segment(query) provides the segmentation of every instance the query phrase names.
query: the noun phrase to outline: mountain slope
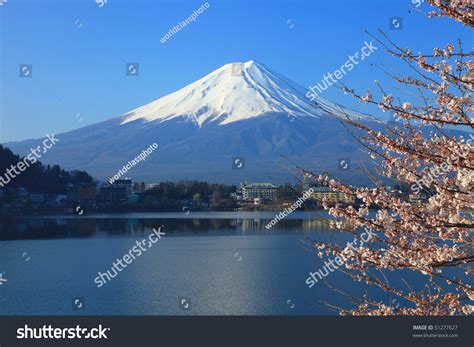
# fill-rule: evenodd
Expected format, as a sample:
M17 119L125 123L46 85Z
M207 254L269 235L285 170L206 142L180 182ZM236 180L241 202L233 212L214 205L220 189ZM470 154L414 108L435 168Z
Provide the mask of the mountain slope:
M321 98L312 104L305 95L305 89L258 63L251 61L244 63L227 64L199 80L175 92L116 118L59 135L60 142L40 159L45 163L59 164L67 169L83 169L102 179L112 176L124 165L153 143L157 143L160 147L144 161L134 167L128 174L132 178L150 181L188 179L200 179L218 182L237 182L244 180L283 182L291 178L291 174L280 164L291 165L282 155L310 169L337 170L338 159L350 157L354 163L364 157L355 142L340 124L338 118L348 114L379 126L376 120L344 108ZM39 143L38 139L7 144L13 151L24 154ZM243 157L246 166L240 170L232 169L232 159L236 157ZM357 177L357 171L341 173L353 178Z
M270 113L282 113L292 117L316 117L327 114L328 110L333 113L342 115L341 108L335 104L321 98L317 98L318 107L305 96L306 90L282 76L272 71L263 65L254 61L250 61L243 63L234 63L225 65L197 81L175 92L134 110L126 114L123 121L125 123L139 119L147 121L164 121L178 117L186 117L200 126L207 122L217 123L221 125L252 118ZM346 113L356 114L352 111L345 109Z

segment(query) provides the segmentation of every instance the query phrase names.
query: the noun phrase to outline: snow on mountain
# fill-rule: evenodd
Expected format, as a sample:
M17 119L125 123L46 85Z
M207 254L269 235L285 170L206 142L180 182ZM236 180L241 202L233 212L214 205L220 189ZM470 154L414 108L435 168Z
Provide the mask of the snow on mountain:
M379 126L380 122L321 98L312 102L306 96L307 90L259 63L250 62L227 64L184 88L125 114L105 121L56 135L60 143L42 156L41 161L46 164L58 164L68 170L78 169L87 171L97 178L106 179L117 173L126 163L155 141L160 147L142 163L133 167L129 173L132 178L153 182L164 180L197 179L213 182L237 183L246 180L265 181L279 183L293 179L292 174L280 164L283 156L309 169L317 166L317 170L337 171L339 158L350 158L354 163L363 160L364 156L357 143L340 123L338 118L348 114ZM6 144L13 152L25 155L41 140L26 140L19 142ZM236 157L245 159L245 169L233 170L232 161ZM354 180L364 179L357 170L340 173Z
M342 110L340 106L319 97L316 103L309 100L306 96L307 90L257 62L251 60L244 63L233 63L225 65L197 81L177 91L136 109L124 115L122 124L141 119L148 121L164 121L183 116L193 121L200 126L208 122L216 122L221 125L275 113L283 113L291 117L316 117L330 113L341 116L346 112L352 116L361 117L361 115L346 109Z

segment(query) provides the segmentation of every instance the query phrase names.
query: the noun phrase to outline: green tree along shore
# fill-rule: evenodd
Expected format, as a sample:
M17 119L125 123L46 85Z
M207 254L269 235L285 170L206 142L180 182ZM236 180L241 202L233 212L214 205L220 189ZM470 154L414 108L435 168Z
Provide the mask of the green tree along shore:
M87 172L78 170L66 171L58 165L44 165L40 162L30 163L28 168L8 180L6 172L25 158L15 154L9 149L0 145L0 174L3 179L0 186L0 207L11 206L22 209L26 213L36 205L35 210L56 208L59 212L63 212L67 208L72 212L79 205L88 210L102 209L99 200L99 191L101 187L110 186L107 182L101 182L95 179ZM236 194L239 190L237 186L231 185L193 181L167 182L157 182L150 185L143 182L134 182L132 191L137 199L133 201L121 201L107 209L121 211L180 211L197 210L230 211L242 208L246 210L281 210L285 204L290 204L297 200L301 194L302 186L295 186L288 183L277 187L275 201L264 201L258 206L248 203L239 203ZM89 204L71 202L71 191L77 198L78 188L91 190L96 200ZM31 197L34 192L44 196L44 200L36 201ZM20 188L26 191L30 198L17 192ZM65 202L58 203L60 195ZM54 204L48 204L52 199L56 200ZM312 207L310 202L304 207Z
M25 188L30 192L39 192L53 194L66 194L68 184L79 184L83 183L92 184L94 180L87 172L77 170L69 172L61 169L59 165L44 165L37 161L25 170L5 184L3 188L17 188L21 187ZM6 176L7 170L25 159L15 154L9 149L0 144L0 176L7 182ZM0 184L0 189L2 188Z
M210 184L206 182L190 181L181 181L179 182L161 182L149 189L143 191L140 201L141 205L148 206L156 206L166 210L174 210L184 208L209 208L219 210L234 210L237 206L235 201L231 196L237 189L235 185L214 184ZM135 184L134 189L141 185L144 186L144 182Z

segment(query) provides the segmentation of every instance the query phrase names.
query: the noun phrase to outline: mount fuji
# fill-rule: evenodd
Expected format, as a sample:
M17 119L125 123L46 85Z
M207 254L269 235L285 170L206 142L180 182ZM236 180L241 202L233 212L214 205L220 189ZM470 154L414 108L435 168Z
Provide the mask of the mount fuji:
M294 166L284 156L293 162L310 169L334 172L338 167L338 160L349 158L352 163L367 159L355 141L340 123L340 118L346 114L379 127L382 121L361 114L319 97L313 102L306 96L307 90L263 65L254 61L227 64L181 89L113 119L57 135L60 142L40 159L43 163L60 165L67 170L79 169L87 171L99 179L105 179L113 175L142 151L155 142L160 147L126 174L136 180L155 181L189 179L207 180L211 182L234 183L245 180L267 181L279 183L291 180L292 174L286 167ZM38 139L5 144L13 151L25 155L40 143ZM355 179L358 173L349 170L339 173ZM235 166L236 158L242 164Z

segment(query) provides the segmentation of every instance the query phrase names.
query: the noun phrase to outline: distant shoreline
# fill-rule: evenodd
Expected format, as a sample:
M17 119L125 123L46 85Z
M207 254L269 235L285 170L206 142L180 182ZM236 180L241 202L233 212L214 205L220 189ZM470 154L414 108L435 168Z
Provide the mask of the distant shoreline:
M0 218L4 217L21 215L26 216L49 215L60 215L79 216L94 214L101 214L105 213L110 214L139 213L180 213L184 215L193 212L207 213L222 212L264 212L279 213L287 208L287 206L270 206L260 206L253 209L235 209L231 210L209 209L196 209L185 207L187 206L167 209L139 208L131 208L126 206L122 207L108 208L91 208L83 207L75 209L71 207L66 208L64 207L53 208L55 207L33 209L29 208L13 208L6 210L0 212ZM315 208L294 211L297 212L314 212L325 211L324 208L320 207Z

